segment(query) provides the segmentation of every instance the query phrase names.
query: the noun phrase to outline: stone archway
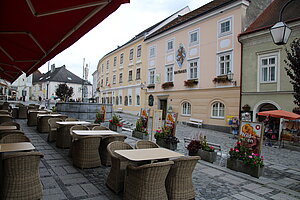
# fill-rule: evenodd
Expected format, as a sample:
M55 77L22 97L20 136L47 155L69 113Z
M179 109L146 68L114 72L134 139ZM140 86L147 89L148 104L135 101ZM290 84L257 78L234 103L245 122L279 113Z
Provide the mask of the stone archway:
M253 111L253 117L254 121L257 121L257 113L261 111L274 110L280 110L281 108L276 102L269 100L264 100L259 102L254 106Z

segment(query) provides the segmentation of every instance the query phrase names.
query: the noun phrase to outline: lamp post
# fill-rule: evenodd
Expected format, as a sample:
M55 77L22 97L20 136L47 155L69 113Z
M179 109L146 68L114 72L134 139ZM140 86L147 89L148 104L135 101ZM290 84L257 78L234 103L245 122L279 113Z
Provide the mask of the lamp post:
M289 4L295 0L289 0L282 8L280 12L280 15L279 22L278 22L273 26L271 27L270 32L272 36L273 42L277 45L281 45L286 44L288 40L291 33L291 29L282 21L282 15L284 10L287 6Z

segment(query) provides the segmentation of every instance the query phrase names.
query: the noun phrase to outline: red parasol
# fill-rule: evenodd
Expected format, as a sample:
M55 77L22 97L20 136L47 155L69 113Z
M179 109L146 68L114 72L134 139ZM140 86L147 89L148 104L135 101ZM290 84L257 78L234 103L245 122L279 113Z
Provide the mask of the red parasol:
M24 72L28 75L32 73L49 60L62 51L70 46L107 17L117 9L121 4L130 2L127 0L74 0L70 1L58 0L0 0L0 78L13 82Z
M271 111L267 111L259 112L258 115L267 116L269 116L277 118L282 118L290 120L300 119L300 115L299 115L295 113L290 112L283 110L273 110Z

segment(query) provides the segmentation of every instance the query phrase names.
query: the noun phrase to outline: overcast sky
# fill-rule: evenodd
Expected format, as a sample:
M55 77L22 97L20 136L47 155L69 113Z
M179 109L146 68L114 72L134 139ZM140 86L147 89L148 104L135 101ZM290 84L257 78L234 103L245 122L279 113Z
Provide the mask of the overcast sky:
M92 73L96 70L98 62L104 55L127 42L128 41L137 34L188 5L191 11L193 10L211 1L212 0L130 0L130 3L121 5L118 9L79 40L70 47L59 54L50 61L50 65L55 64L56 68L65 65L67 69L82 78L83 70L82 71L83 60L85 57L85 63L89 65L89 80L92 81ZM43 73L48 72L48 63L47 63L38 69Z

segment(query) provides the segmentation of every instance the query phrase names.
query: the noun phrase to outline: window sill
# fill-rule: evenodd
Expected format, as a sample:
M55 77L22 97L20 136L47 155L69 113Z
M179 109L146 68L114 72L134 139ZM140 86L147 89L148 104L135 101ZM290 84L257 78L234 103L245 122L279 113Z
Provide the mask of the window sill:
M260 84L273 84L278 82L276 81L268 81L264 82L260 82Z
M222 117L211 116L210 118L213 119L224 120L226 118Z
M218 37L220 38L223 37L228 36L232 34L232 31L228 31L230 32L219 33Z

